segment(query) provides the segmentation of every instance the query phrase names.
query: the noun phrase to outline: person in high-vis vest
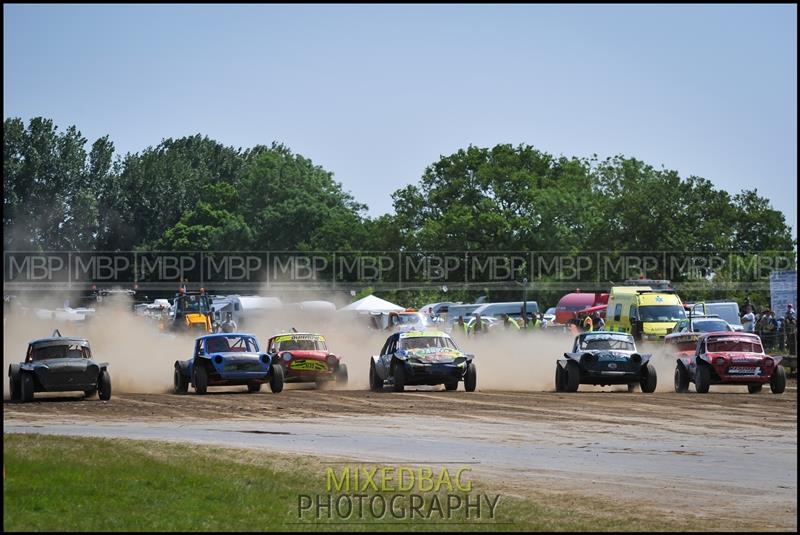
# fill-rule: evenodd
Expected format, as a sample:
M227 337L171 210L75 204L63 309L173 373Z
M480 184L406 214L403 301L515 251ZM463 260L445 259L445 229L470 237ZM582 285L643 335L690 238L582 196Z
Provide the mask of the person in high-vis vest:
M463 315L460 315L458 319L456 324L459 331L463 331L464 335L468 336L469 334L469 330L467 324L465 323Z
M483 323L483 321L480 314L476 314L473 322L470 327L470 335L476 336L486 334L486 327Z
M512 319L506 314L502 314L502 320L504 328L507 330L513 327L517 330L519 330L519 325Z

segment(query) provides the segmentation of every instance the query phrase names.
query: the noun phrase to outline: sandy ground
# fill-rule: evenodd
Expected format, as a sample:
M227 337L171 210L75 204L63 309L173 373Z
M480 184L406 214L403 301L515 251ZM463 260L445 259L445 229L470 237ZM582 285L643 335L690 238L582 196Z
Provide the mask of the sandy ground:
M741 393L744 388L714 387L711 394L640 393L587 391L575 393L485 391L471 393L426 389L402 393L324 390L290 387L281 394L248 394L240 388L218 389L205 396L162 394L117 394L108 402L47 394L28 404L4 402L4 432L33 432L149 439L218 444L348 459L364 463L469 463L476 475L516 494L569 492L621 501L632 500L661 514L679 517L685 513L708 519L719 518L718 529L797 529L797 389L794 380L783 395Z

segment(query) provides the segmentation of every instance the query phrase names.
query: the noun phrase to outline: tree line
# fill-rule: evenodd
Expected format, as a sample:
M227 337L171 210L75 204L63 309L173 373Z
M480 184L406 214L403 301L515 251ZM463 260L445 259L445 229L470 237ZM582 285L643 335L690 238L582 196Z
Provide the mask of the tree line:
M4 124L4 249L9 250L158 250L429 251L450 250L473 251L736 251L742 253L795 251L796 245L784 216L754 189L731 193L698 176L680 177L677 171L655 167L633 157L615 156L606 159L556 156L527 145L470 146L441 157L424 169L418 183L399 188L392 195L394 212L375 217L323 167L277 142L245 149L226 146L202 134L164 141L135 153L116 155L113 142L107 135L90 143L74 125L60 131L51 119L35 117L26 124L19 118L6 118Z

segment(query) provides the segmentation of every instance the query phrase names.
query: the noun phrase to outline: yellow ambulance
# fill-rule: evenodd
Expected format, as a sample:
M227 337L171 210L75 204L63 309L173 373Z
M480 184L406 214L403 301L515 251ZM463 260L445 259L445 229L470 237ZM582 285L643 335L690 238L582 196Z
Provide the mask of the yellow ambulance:
M644 340L662 340L672 329L677 321L686 317L685 309L678 295L672 291L654 290L648 286L619 286L611 288L606 314L605 330L630 333L637 339Z

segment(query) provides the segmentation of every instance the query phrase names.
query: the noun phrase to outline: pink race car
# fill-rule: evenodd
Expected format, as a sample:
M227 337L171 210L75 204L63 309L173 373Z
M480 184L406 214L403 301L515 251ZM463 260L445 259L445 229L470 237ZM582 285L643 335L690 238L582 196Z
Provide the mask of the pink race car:
M750 393L759 393L764 385L768 383L773 394L784 393L786 382L785 370L780 364L782 357L765 355L760 337L754 334L737 332L711 332L699 334L694 354L678 356L675 374L675 391L681 393L688 391L690 381L694 382L696 391L700 393L707 393L711 384L746 384Z

